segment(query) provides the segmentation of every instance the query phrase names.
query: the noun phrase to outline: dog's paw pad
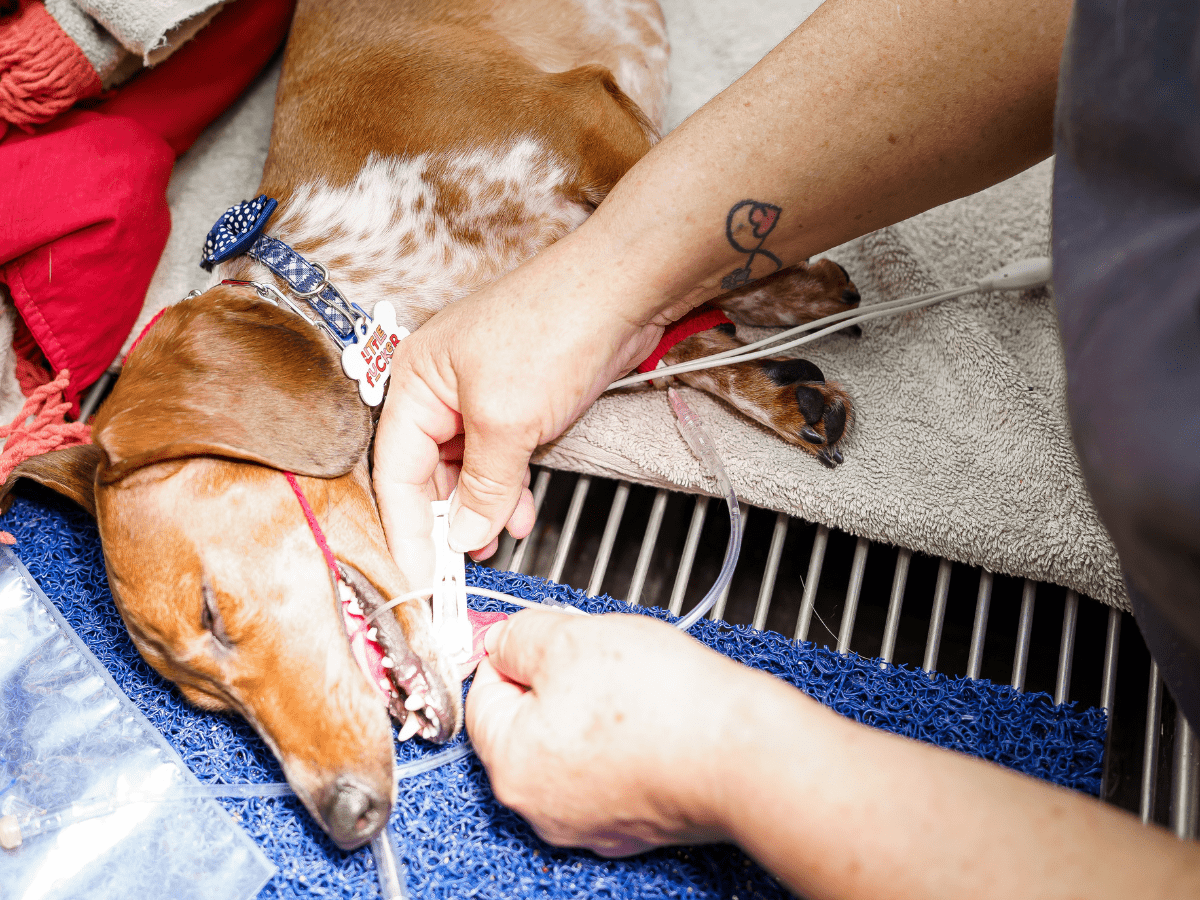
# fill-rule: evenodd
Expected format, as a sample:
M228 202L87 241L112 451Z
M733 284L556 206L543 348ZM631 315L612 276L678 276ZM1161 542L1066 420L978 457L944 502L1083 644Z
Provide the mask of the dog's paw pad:
M844 458L837 445L844 437L852 417L850 400L839 386L827 383L819 367L804 359L765 360L760 363L761 371L772 384L773 401L766 404L766 416L762 420L789 441L806 449L825 465L832 468L842 463Z

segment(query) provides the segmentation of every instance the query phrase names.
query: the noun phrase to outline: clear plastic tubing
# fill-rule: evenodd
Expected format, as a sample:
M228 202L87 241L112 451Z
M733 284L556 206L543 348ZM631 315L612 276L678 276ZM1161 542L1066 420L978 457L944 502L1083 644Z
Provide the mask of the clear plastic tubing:
M730 584L740 552L742 529L740 509L732 484L711 439L696 415L674 388L668 388L667 395L683 438L693 453L717 480L720 489L728 505L730 517L730 532L723 563L716 580L704 598L685 616L676 623L681 630L689 629L712 608L721 594Z

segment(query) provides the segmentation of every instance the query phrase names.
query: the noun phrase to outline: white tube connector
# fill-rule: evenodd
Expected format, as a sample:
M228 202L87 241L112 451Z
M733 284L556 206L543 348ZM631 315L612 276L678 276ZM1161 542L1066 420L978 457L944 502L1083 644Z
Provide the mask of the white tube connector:
M431 535L435 550L435 573L432 597L432 615L434 631L442 645L455 661L461 663L470 658L473 644L471 628L467 615L465 557L463 553L452 550L448 544L450 499L432 502L433 524Z
M1040 287L1049 283L1052 276L1052 265L1049 257L1033 257L1008 264L994 271L977 282L976 289L982 292L1020 290Z

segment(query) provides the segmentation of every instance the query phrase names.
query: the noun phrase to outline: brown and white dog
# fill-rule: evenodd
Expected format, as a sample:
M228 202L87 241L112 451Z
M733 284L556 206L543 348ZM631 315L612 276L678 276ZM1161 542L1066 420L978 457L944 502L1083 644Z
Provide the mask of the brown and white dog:
M219 285L169 308L130 354L118 383L94 420L94 444L47 454L20 465L2 491L28 476L73 498L96 515L114 599L140 652L194 704L210 710L235 710L251 722L280 759L289 782L323 828L345 849L364 844L384 825L395 793L390 712L411 732L442 742L461 729L460 676L433 636L429 605L413 599L378 620L379 642L392 661L392 697L366 676L348 646L338 603L320 551L283 472L294 472L360 605L369 611L413 587L388 552L369 478L372 416L341 369L337 349L311 323L240 285ZM369 311L376 300L390 299L402 324L414 330L443 306L489 283L580 224L655 140L667 94L667 40L657 0L300 0L288 42L261 192L280 201L268 231L328 270L329 281ZM687 376L833 466L849 412L849 400L808 362L767 361ZM737 321L766 325L792 324L846 309L859 299L841 267L822 262L790 269L727 296L723 303ZM731 328L693 335L669 351L666 363L683 361L738 345ZM288 286L248 256L224 264L224 277Z

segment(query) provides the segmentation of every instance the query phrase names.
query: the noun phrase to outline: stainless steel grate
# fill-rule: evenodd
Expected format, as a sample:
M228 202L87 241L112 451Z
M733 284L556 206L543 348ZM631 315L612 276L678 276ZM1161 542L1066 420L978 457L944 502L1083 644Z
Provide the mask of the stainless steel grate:
M1200 742L1169 696L1130 616L1057 586L1018 579L876 543L764 509L744 507L745 535L737 572L710 615L734 624L748 624L848 652L1001 683L1107 709L1110 718L1103 787L1103 799L1173 829L1180 837L1195 838L1200 807ZM507 536L488 565L555 580L636 603L663 606L678 616L696 604L717 576L730 527L720 501L599 478L540 469L532 485L539 520L531 536L517 543Z

